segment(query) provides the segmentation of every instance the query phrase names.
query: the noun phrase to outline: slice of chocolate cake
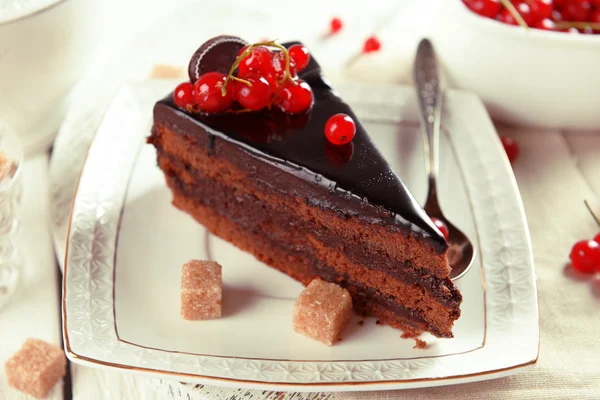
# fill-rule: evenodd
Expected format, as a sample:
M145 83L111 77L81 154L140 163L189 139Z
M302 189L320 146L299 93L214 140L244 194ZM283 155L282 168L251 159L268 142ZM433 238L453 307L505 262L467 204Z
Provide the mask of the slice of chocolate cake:
M156 147L159 165L173 194L173 204L190 215L212 232L306 285L317 277L340 285L349 291L357 311L371 315L392 326L403 329L408 336L428 331L439 337L452 337L452 326L460 314L461 295L448 277L450 270L446 256L448 244L379 152L350 108L322 78L318 64L312 59L299 75L312 89L314 101L309 111L299 114L287 114L273 107L254 112L233 109L217 113L205 113L192 106L183 109L175 105L172 93L155 105L153 127L149 142ZM218 37L204 44L194 56L190 65L190 77L194 83L204 71L202 65L210 65L210 70L227 74L244 43L240 38ZM340 146L329 143L323 129L331 115L345 113L355 121L356 132L352 142Z

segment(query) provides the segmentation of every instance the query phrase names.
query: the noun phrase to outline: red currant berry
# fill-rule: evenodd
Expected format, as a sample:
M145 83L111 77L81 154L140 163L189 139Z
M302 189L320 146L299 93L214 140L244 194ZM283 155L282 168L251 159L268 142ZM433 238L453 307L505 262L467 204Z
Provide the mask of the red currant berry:
M554 5L556 8L560 8L560 9L564 7L569 0L553 0Z
M270 73L272 68L271 66L273 54L267 47L259 46L251 49L250 54L244 57L238 65L238 69L240 76L246 76L252 73L265 74ZM244 47L240 52L246 51Z
M587 241L583 240L576 243L573 247L570 254L571 263L574 269L583 273L593 273L600 268L600 246L596 241L592 240Z
M511 25L518 25L517 21L509 10L505 8L500 12L496 18L496 19L500 22Z
M235 82L235 97L242 107L249 110L256 111L260 110L266 107L270 102L272 94L272 90L270 84L265 78L255 74L254 76L243 78L252 84L250 86L243 82Z
M288 50L289 55L290 59L294 61L296 70L298 72L302 71L308 64L310 60L310 54L308 50L305 46L299 45L292 45Z
M551 15L551 19L555 22L560 22L565 20L563 13L560 11L555 9L552 13Z
M521 16L525 22L528 26L532 26L535 24L536 20L535 16L532 12L531 8L526 2L519 1L514 4L517 11ZM517 25L519 24L513 15L509 10L505 8L500 13L497 18L500 22L511 25Z
M313 104L313 92L309 85L304 81L300 79L297 79L295 84L287 80L279 93L278 104L284 112L294 114L306 112Z
M194 85L189 82L185 82L178 85L173 93L173 100L176 106L183 109L187 109L194 106L194 94L193 96Z
M600 233L596 235L593 240L600 244Z
M330 117L326 123L325 128L325 134L330 143L337 145L343 145L352 141L356 132L356 125L352 118L346 114L342 113L338 113Z
M596 9L593 13L591 17L590 21L596 23L600 23L600 9Z
M592 8L591 4L589 0L569 0L562 9L563 14L567 20L572 21L589 21L592 12Z
M600 8L600 0L591 0L592 5L597 9Z
M330 34L335 34L339 32L343 27L343 23L341 19L337 17L335 17L331 19L330 24Z
M482 16L490 18L494 18L500 11L502 7L499 0L463 0L466 6L470 9L475 13Z
M271 68L272 68L270 73L273 74L276 80L280 81L283 79L285 71L285 56L283 52L276 52L273 56ZM296 77L297 73L295 61L290 56L290 61L289 72L293 79Z
M217 72L211 72L201 75L194 85L194 100L197 106L202 110L209 113L226 111L233 103L233 92L232 88L228 88L225 95L222 94L221 89L226 81L226 77L224 74Z
M551 31L555 31L556 30L556 26L555 22L548 18L545 18L537 23L534 28Z
M363 53L369 53L379 51L381 47L381 43L377 37L375 36L369 36L365 41L363 45Z
M517 142L515 141L511 138L505 136L501 136L500 139L503 145L506 152L508 158L511 164L518 158L520 151Z
M550 18L554 9L553 0L531 0L528 2L531 8L533 14L538 22L539 21L546 18Z
M447 242L449 239L449 230L446 224L441 220L437 218L433 217L431 217L432 222L433 222L436 227L442 234L446 240Z

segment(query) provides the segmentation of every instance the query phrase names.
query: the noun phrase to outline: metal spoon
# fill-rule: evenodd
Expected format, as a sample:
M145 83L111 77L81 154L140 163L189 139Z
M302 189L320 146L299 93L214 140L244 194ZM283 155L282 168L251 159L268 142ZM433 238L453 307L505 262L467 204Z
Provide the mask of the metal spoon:
M429 216L440 219L447 225L449 232L449 245L448 258L451 269L450 278L456 280L465 274L469 269L474 258L474 249L472 243L467 236L448 220L442 213L437 196L436 179L438 174L439 160L439 144L441 111L443 95L440 83L435 52L431 43L428 39L423 39L418 46L413 72L420 112L422 131L425 137L426 166L428 174L429 188L426 202L424 209Z

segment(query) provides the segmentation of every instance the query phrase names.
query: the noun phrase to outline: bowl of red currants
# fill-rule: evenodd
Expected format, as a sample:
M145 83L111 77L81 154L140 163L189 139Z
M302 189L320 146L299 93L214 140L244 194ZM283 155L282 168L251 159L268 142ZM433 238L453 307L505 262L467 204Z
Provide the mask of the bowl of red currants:
M519 125L558 128L600 129L600 0L446 0L436 38L436 44L450 86L471 90L480 95L492 116L497 120Z

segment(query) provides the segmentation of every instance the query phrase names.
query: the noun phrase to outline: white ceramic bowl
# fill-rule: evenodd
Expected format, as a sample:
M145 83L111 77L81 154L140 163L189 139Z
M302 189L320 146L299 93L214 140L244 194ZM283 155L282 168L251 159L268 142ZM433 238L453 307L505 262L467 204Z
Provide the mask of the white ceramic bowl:
M459 0L445 0L440 20L440 26L435 35L435 43L450 86L474 91L483 99L491 115L498 120L521 125L559 128L600 129L600 35L587 35L545 31L506 25L474 14Z
M17 132L26 151L38 149L49 144L58 128L65 110L69 89L81 77L93 52L98 37L96 7L94 0L12 0L0 5L0 116Z

